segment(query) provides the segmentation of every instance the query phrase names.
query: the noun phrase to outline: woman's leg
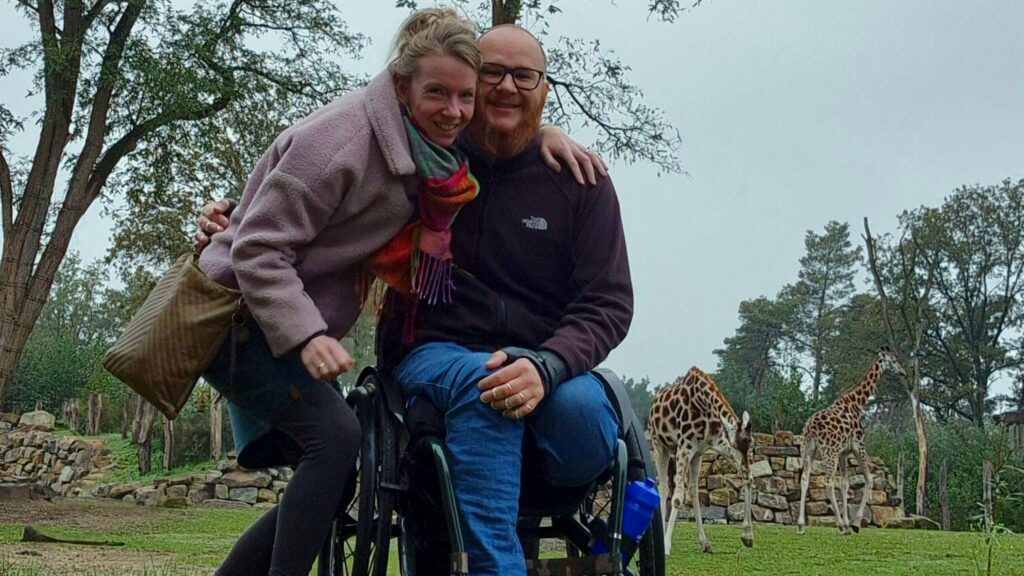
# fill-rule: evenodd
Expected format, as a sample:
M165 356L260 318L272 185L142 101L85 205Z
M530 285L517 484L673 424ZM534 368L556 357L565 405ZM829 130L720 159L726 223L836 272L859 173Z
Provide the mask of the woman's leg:
M303 449L303 454L277 508L277 524L269 575L274 576L307 576L315 558L327 536L332 519L339 507L344 485L352 472L360 441L361 432L357 418L340 395L325 382L322 386L307 388L297 400L281 417L275 426L292 437Z
M407 397L423 396L445 412L446 446L451 458L451 472L461 519L466 530L465 539L472 576L493 575L521 576L525 574L525 563L515 527L518 513L523 427L521 422L507 419L479 399L480 392L475 385L490 372L483 367L490 354L473 352L455 344L435 343L416 348L393 373Z
M243 534L217 572L218 576L247 576L268 574L272 576L307 575L327 535L332 518L339 506L343 487L352 470L360 440L360 431L357 419L339 394L327 383L304 390L302 395L281 417L275 427L293 438L303 448L303 454L279 504L270 510Z

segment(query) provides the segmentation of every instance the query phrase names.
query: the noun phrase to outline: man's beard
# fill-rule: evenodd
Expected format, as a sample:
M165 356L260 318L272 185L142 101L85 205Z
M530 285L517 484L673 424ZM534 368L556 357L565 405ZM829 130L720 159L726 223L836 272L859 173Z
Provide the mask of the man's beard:
M522 152L539 132L543 106L538 106L533 109L524 109L523 119L511 130L500 130L489 125L484 114L475 114L467 130L471 141L479 150L487 155L500 158L514 156Z

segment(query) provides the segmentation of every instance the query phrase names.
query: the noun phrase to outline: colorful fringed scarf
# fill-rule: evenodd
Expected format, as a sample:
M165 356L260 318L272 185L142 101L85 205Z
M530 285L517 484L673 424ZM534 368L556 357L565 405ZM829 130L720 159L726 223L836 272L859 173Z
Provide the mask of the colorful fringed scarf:
M405 295L416 295L417 299L433 304L438 301L451 303L452 279L451 226L459 210L478 195L479 184L470 172L466 155L456 148L445 148L431 141L420 132L407 112L403 110L403 117L419 184L418 197L418 218L405 227L367 262L367 272L380 279L388 286ZM363 281L364 303L368 296L370 277Z

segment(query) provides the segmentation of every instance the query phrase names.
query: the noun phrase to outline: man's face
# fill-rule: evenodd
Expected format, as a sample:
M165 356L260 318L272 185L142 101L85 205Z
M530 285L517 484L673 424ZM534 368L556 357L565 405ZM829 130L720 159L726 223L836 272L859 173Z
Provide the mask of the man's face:
M519 151L537 134L549 86L543 80L534 90L525 90L516 86L512 74L508 74L496 85L479 82L477 87L476 112L471 127L475 142L486 150L501 156L513 154ZM544 56L536 40L523 30L510 27L491 31L480 39L481 52L484 63L493 63L509 68L528 68L544 71L545 67Z

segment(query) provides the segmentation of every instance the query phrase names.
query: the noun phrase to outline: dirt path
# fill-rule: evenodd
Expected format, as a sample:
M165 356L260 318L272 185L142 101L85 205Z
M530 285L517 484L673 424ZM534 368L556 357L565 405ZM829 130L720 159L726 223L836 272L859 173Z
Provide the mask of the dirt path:
M0 568L5 561L10 567L25 570L29 574L35 574L29 569L39 569L40 574L134 575L165 576L181 574L198 575L206 572L193 569L168 569L183 559L174 554L146 552L115 547L16 542L12 543L0 543ZM98 500L69 499L53 501L0 502L0 525L32 526L47 534L47 528L74 528L106 535L112 531L129 531L175 515L181 515L180 511L140 507L114 501ZM116 540L116 536L97 539Z

